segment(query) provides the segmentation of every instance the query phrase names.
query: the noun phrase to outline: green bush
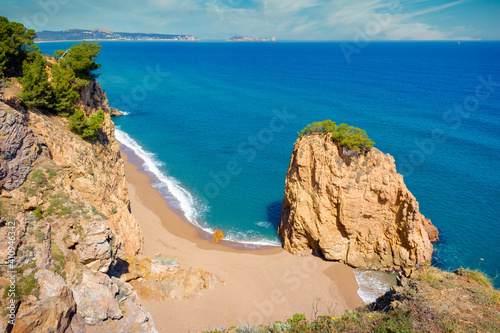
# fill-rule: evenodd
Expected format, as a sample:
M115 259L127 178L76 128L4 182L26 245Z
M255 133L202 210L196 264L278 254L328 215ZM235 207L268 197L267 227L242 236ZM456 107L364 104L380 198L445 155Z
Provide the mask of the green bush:
M69 117L70 122L69 127L70 130L81 137L83 139L87 141L95 141L98 137L105 117L103 111L101 110L95 113L88 119L86 117L82 110L76 110L73 115Z
M344 146L354 151L366 151L372 148L375 143L369 139L365 131L361 129L345 124L336 125L336 123L330 120L326 120L321 122L315 122L306 126L302 131L298 132L298 136L300 137L307 134L314 133L332 133L332 137L334 141L339 142Z

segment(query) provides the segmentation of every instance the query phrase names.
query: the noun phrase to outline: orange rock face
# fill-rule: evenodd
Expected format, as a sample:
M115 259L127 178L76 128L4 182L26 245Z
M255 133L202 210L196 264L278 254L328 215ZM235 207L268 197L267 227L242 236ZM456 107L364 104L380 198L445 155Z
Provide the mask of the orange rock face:
M329 134L311 134L303 136L296 141L286 180L280 227L279 232L284 248L293 254L302 255L319 254L330 260L340 261L354 267L370 269L389 269L395 267L412 267L421 262L430 262L433 250L431 240L438 240L437 229L419 211L419 204L403 183L403 176L397 173L393 157L374 148L366 153L355 154L334 142Z

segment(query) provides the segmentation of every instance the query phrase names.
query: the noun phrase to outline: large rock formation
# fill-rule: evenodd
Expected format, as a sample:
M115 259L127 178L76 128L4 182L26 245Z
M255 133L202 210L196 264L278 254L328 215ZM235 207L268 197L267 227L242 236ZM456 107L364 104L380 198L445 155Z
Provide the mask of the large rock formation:
M286 180L279 233L286 250L297 255L307 255L313 253L324 256L327 260L336 260L354 267L370 269L389 269L395 267L412 267L421 262L430 262L433 250L429 233L437 241L437 229L419 211L419 205L415 198L405 186L402 175L397 173L393 157L374 148L365 153L355 153L333 141L330 134L310 134L301 137L296 141Z
M84 110L88 112L92 112L94 110L102 110L112 116L121 116L124 114L116 108L109 107L109 102L107 98L106 94L100 85L95 80L91 80L89 84L80 90L80 98L77 103L77 107Z
M195 268L181 269L177 262L161 261L161 257L137 259L143 248L142 232L137 221L130 211L130 201L119 144L114 138L114 125L110 117L113 111L99 83L92 82L82 90L78 107L84 109L87 117L101 109L105 112L105 119L97 141L88 143L68 130L68 119L42 113L36 110L25 110L14 95L21 89L18 85L0 86L0 245L0 290L14 289L16 295L0 301L0 305L16 303L9 316L0 316L0 331L25 332L157 332L153 319L149 313L141 304L140 297L149 297L149 285L160 293L160 299L171 298L185 299L199 295L202 289L213 289L217 276ZM8 278L16 270L16 289ZM15 324L8 323L15 314ZM142 262L141 266L127 263Z
M31 129L26 124L27 117L21 113L15 111L9 106L0 102L0 193L3 188L7 190L11 190L17 188L25 181L27 176L31 171L33 164L44 151L43 142L38 141Z

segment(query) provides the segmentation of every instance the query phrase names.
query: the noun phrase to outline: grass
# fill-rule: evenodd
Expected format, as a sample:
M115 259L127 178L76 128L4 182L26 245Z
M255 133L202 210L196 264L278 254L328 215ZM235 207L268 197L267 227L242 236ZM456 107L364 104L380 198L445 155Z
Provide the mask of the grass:
M68 217L74 212L74 208L71 201L70 201L68 196L64 195L59 192L55 194L50 196L51 201L49 207L44 211L44 216L49 216L53 214L60 216L64 216Z
M66 273L65 275L64 269L66 265L66 259L64 254L57 244L55 242L51 242L51 254L54 268L53 269L54 272L57 273L65 278L66 278Z
M35 231L35 238L37 239L38 243L40 243L46 240L46 236L44 232L42 232L40 228L37 228Z
M427 283L436 289L441 289L442 287L440 283L441 282L445 279L445 276L440 271L432 269L428 269L423 273L419 275L418 274L417 280L420 281Z
M248 332L257 333L271 333L292 332L296 333L351 332L401 333L408 332L500 332L500 291L491 288L491 281L481 272L464 269L459 269L453 273L443 271L430 266L417 269L412 273L413 277L407 280L384 298L379 299L379 303L364 306L351 311L346 311L341 317L321 316L314 320L307 320L304 315L296 314L284 323L280 322L256 327L243 326L239 327L233 327L221 332L230 333Z
M492 288L493 284L490 278L484 273L477 270L473 270L469 269L460 268L455 271L455 274L462 276L465 276L467 279L472 280L477 282L483 286L488 288Z
M100 213L93 205L92 207L92 211L94 215L98 215L99 216L106 220L108 219L108 217L102 213Z
M488 292L482 289L478 288L470 287L471 288L467 288L473 295L475 302L488 306L492 305L499 302L500 301L500 297L499 293L494 291L494 289L492 292Z
M36 271L34 271L26 277L22 277L19 281L20 286L21 284L21 290L22 294L28 296L26 295L32 294L35 290L39 288L39 286L36 281L35 276Z

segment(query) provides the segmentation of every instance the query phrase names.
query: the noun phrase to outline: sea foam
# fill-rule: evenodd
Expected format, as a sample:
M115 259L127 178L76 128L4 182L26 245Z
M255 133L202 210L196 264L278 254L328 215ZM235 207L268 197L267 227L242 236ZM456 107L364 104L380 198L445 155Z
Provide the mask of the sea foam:
M200 214L200 212L196 210L197 203L194 197L187 190L183 188L177 180L164 174L160 169L162 163L156 159L154 154L147 151L126 133L117 128L115 130L115 138L121 143L134 151L137 156L143 160L143 166L145 170L155 175L160 182L158 183L154 183L153 186L157 188L165 188L171 196L169 199L174 199L176 203L188 221L200 227L197 221ZM174 200L168 200L171 202Z
M387 273L369 270L355 269L354 273L359 286L358 294L362 299L365 303L370 303L374 302L377 298L389 291L390 287L396 283L394 275L391 275Z
M146 171L151 173L160 181L151 183L167 201L169 206L180 210L189 222L207 232L213 234L215 229L204 224L201 217L203 213L207 211L209 207L198 200L187 190L181 184L178 180L173 177L167 175L160 170L162 163L157 159L153 153L147 151L136 141L118 127L115 128L115 137L119 142L133 151L143 162L143 166ZM269 239L257 234L253 234L251 230L247 233L240 232L226 231L225 236L225 240L242 244L249 248L261 246L281 246L281 243L273 239ZM273 226L268 222L257 222L256 225L266 228Z

